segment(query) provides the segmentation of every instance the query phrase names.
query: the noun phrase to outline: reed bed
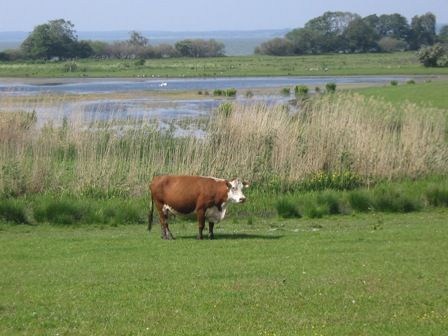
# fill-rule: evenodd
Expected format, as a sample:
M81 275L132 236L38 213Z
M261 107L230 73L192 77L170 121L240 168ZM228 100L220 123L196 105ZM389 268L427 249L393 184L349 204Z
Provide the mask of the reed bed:
M101 110L92 111L75 103L70 118L64 116L64 98L53 101L36 100L34 107L48 106L53 117L42 122L30 103L18 103L17 99L4 100L3 111L0 115L0 194L7 197L51 191L71 195L109 197L117 196L138 197L147 192L147 185L155 174L193 174L226 177L240 176L251 180L255 186L268 189L276 185L297 186L316 174L348 174L349 178L356 177L364 183L387 179L413 178L448 173L447 112L443 110L406 103L396 105L350 93L338 93L301 100L295 105L283 104L275 106L256 103L233 103L227 113L212 111L208 117L186 120L156 121L149 115L137 120L127 116L118 102L109 113ZM179 135L180 128L187 131Z

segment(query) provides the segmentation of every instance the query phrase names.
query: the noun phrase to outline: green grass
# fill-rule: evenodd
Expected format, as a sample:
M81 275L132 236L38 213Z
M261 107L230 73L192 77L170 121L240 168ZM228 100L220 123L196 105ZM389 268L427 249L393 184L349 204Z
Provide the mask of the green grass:
M444 109L448 109L448 81L431 81L433 82L416 83L414 84L400 83L396 86L391 85L387 86L356 90L356 92L369 97L378 97L396 104L402 104L407 101L412 103Z
M74 229L65 227L0 225L0 334L5 335L407 335L443 335L448 322L447 267L445 258L448 247L447 211L443 210L415 214L338 216L324 219L258 220L249 223L234 221L223 222L215 230L217 241L195 241L196 225L185 221L171 226L178 240L172 242L160 240L157 227L149 235L144 225L132 225L104 228L91 226Z
M76 71L68 72L65 62L0 62L0 72L2 76L23 77L139 77L145 76L148 78L157 77L245 76L298 75L398 75L413 74L427 75L438 74L448 74L448 68L425 68L419 62L414 52L402 52L398 53L356 54L338 54L282 57L274 56L237 56L214 58L186 58L152 59L146 60L144 65L136 64L135 60L76 60ZM319 68L321 71L310 71L311 68ZM325 68L330 70L324 73Z

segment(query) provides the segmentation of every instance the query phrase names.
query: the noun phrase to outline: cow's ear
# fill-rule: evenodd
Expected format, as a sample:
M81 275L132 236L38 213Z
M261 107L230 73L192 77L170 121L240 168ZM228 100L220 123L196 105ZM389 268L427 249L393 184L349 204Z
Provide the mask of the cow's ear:
M226 180L226 185L230 190L232 187L231 182L228 180Z
M242 182L243 186L246 188L248 188L250 185L249 181L246 180Z

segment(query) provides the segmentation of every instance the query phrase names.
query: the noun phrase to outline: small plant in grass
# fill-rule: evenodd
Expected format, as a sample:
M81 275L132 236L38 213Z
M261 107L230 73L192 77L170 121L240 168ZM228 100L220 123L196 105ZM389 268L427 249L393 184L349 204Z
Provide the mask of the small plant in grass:
M397 86L398 85L398 81L396 80L391 80L390 84L392 85L390 86Z
M407 80L406 83L409 84L416 84L415 80Z

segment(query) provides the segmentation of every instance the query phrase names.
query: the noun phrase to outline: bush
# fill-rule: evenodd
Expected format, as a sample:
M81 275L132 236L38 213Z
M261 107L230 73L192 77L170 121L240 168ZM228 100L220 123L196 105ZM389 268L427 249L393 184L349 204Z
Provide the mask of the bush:
M389 83L393 86L397 86L398 85L398 81L397 80L393 80Z
M326 83L326 90L328 93L332 93L336 91L336 83L332 82L328 82L330 83Z
M237 91L235 88L231 88L226 90L225 91L225 96L230 97L236 97Z
M419 209L418 200L412 198L409 193L399 189L395 186L382 185L374 189L374 198L375 210L385 212L402 212L406 213L415 211Z
M15 200L11 199L3 199L0 203L0 220L8 222L12 222L18 224L31 224L26 213L26 208L24 204L21 204Z
M357 191L353 191L348 194L348 201L351 207L354 211L362 212L366 212L370 210L373 206L373 201L370 196L369 193L365 190L355 190Z
M299 218L302 216L299 212L295 203L285 198L281 198L277 201L276 206L276 208L278 216L282 218Z
M446 188L438 186L431 186L426 192L426 197L429 205L434 206L443 206L447 207L448 205L448 188Z
M286 96L290 96L291 92L290 88L286 87L284 88L282 88L280 92L281 95Z
M303 96L307 95L309 90L307 86L305 85L295 85L294 87L294 91L295 95L302 96Z

